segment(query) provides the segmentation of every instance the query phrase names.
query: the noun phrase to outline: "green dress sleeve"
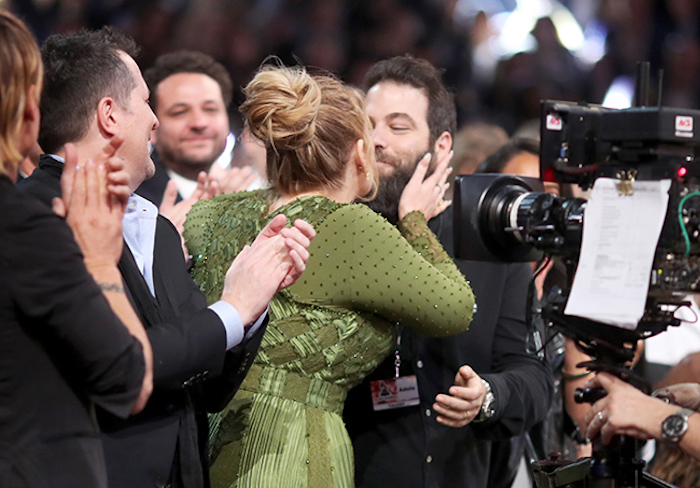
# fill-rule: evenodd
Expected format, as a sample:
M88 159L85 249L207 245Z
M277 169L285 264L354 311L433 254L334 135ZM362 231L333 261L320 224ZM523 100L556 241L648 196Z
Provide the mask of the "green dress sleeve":
M406 216L397 229L364 205L346 205L333 212L317 226L317 237L312 241L307 269L299 280L289 290L297 300L308 303L361 310L377 314L390 321L395 321L429 335L440 336L455 334L467 330L474 310L474 297L469 284L429 230L422 214L414 212Z

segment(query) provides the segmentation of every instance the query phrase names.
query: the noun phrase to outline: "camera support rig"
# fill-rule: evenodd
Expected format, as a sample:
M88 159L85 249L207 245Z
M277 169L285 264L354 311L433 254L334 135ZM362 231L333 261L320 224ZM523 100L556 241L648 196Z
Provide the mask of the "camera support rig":
M575 341L577 347L590 356L592 360L579 365L594 371L605 371L619 377L648 394L650 389L646 382L631 371L629 367L634 356L638 341L670 325L679 325L680 321L673 317L673 312L663 311L657 316L645 316L636 331L614 327L578 317L564 316L566 298L559 289L554 289L545 301L542 314L546 323ZM597 439L593 440L593 456L572 462L555 457L533 463L532 470L536 488L673 488L673 486L643 471L646 462L636 457L637 440L624 436L615 436L609 445L605 446ZM575 398L578 403L593 403L607 394L603 389L577 389ZM683 306L687 302L677 302L678 306Z

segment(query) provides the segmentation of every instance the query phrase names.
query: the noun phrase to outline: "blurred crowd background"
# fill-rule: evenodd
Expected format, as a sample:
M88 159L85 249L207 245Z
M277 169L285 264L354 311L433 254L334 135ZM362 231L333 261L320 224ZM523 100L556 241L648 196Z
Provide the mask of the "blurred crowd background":
M32 29L40 43L52 33L112 24L136 39L143 49L139 62L146 69L158 55L183 48L201 50L214 56L230 70L236 90L231 119L234 133L241 126L236 108L241 99L240 90L267 55L276 55L286 63L297 63L332 71L348 82L359 85L366 69L379 59L408 53L422 57L445 70L445 80L456 94L460 125L477 120L499 124L511 134L524 124L539 117L539 99L582 100L621 109L630 105L637 62L648 59L654 76L660 68L664 70L663 104L677 107L700 108L700 0L193 0L0 0L0 4L20 15Z

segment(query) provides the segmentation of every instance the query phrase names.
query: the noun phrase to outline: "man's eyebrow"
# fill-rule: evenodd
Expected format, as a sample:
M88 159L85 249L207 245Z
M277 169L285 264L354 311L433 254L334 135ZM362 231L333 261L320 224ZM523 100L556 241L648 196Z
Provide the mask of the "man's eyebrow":
M406 113L402 112L392 112L394 113L390 113L387 117L387 120L392 121L405 121L411 123L412 125L416 125L415 121L411 116Z
M197 106L197 104L195 104L188 102L176 102L169 106L168 110L175 108L182 108L186 107ZM214 99L209 99L203 101L199 104L200 106L209 105L218 105L217 101Z

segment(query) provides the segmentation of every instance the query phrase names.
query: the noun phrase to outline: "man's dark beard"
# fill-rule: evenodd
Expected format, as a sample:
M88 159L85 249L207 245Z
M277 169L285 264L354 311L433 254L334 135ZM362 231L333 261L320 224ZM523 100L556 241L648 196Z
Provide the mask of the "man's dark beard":
M394 171L391 175L380 178L378 191L375 199L366 203L371 209L385 217L388 221L394 225L398 224L398 204L404 189L415 171L415 165L411 167L403 166L396 167Z

